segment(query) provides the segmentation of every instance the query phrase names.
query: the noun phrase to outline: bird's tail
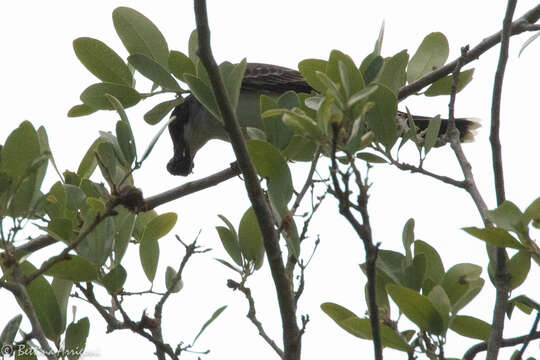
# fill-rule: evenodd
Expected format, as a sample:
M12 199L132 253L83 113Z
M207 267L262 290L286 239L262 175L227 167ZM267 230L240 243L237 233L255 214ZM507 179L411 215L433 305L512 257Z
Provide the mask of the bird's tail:
M477 119L471 118L455 118L455 124L460 134L460 142L473 142L477 131L474 131L482 126ZM433 118L424 116L412 115L412 118L416 127L419 138L423 138L425 132ZM441 124L439 132L439 140L435 146L440 146L449 141L445 137L448 125L449 124L448 119L441 119ZM407 114L398 111L398 117L400 125L404 130L408 129Z

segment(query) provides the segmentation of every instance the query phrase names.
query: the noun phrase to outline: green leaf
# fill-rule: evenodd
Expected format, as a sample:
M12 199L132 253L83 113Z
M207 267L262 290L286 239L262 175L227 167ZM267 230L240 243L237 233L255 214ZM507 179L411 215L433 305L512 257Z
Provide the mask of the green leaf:
M163 88L164 90L179 91L181 90L180 86L169 72L166 67L164 67L156 61L151 58L141 54L133 54L128 57L128 62L138 71L144 76Z
M125 7L118 7L113 12L113 21L115 29L122 42L130 54L142 54L154 60L166 69L168 69L168 59L169 53L168 46L164 37L156 26L150 20L140 13L133 9Z
M378 88L377 86L369 86L357 92L352 94L347 103L347 106L351 107L355 105L359 102L368 99L370 95L374 93Z
M119 265L125 253L130 240L134 230L134 226L136 221L136 215L130 212L126 212L125 217L117 216L114 218L115 222L115 227L116 231L114 245L114 264Z
M77 247L77 252L87 260L97 265L102 265L111 254L114 241L115 225L112 218L108 217L100 222L86 237ZM86 219L81 231L84 232L90 226L94 219Z
M79 256L73 255L69 259L61 261L52 266L45 274L48 275L63 279L77 282L88 281L92 281L98 278L98 267Z
M427 331L436 335L442 335L444 332L444 322L436 308L432 304L428 297L419 294L418 292L396 284L388 284L386 287L388 293L404 314L422 330Z
M440 79L435 82L425 91L424 95L429 96L450 95L454 80L452 75L450 75ZM466 85L472 81L474 72L474 69L471 69L460 72L458 82L456 88L456 93L460 92Z
M302 76L311 87L315 90L320 93L325 93L326 87L320 80L316 75L316 72L326 72L327 65L327 61L319 59L307 59L302 61L298 64L298 68Z
M361 90L364 87L363 80L360 73L351 57L338 50L332 50L330 54L327 66L325 72L332 81L337 84L340 84L342 89L342 94L347 97L351 94ZM341 62L341 68L339 67Z
M17 334L22 319L22 315L20 314L12 318L6 325L2 331L0 335L0 345L10 345L14 344L15 337Z
M360 152L355 155L356 157L369 163L386 163L389 162L385 159L379 156L372 153L366 152Z
M426 74L442 66L448 58L449 51L448 42L445 36L439 32L435 32L426 36L409 63L407 71L407 79L410 84Z
M116 125L116 136L118 140L119 145L126 160L128 166L131 166L136 157L136 149L135 142L131 128L129 123L123 120L119 120Z
M452 313L456 313L473 299L479 293L483 286L484 280L479 277L483 269L477 265L466 263L462 263L453 266L446 272L442 280L441 284L449 298L452 308Z
M400 88L405 85L406 81L406 69L409 57L407 50L403 50L392 57L385 59L381 70L376 78L376 82L386 85L389 88L397 95Z
M77 171L77 175L83 179L87 179L91 176L95 169L97 165L97 161L95 155L97 148L102 141L99 137L93 142L89 148L81 161Z
M296 111L285 111L283 115L282 120L285 124L296 131L302 135L307 136L315 140L319 140L323 136L323 132L314 120L306 115L300 110ZM268 114L274 114L268 111L262 115Z
M36 314L45 335L49 340L58 341L63 329L61 311L55 294L49 282L41 275L27 285L27 291ZM30 263L26 261L20 264L21 271L27 275L32 274L38 270Z
M141 98L140 94L134 89L128 86L110 83L97 83L90 86L84 90L80 97L81 101L92 108L108 110L114 110L114 107L106 96L106 94L110 94L119 100L123 107L126 108L133 106L139 102Z
M107 142L103 142L98 145L97 149L97 153L99 156L99 160L98 164L105 179L110 183L114 183L114 179L116 174L117 159L113 145Z
M73 40L73 46L74 50L77 57L86 68L99 79L104 82L114 83L124 85L131 87L133 84L133 77L131 72L120 56L113 50L104 43L95 39L87 37L83 37Z
M375 44L373 53L377 55L379 55L381 54L382 46L384 35L385 22L383 21L381 25L381 26L378 37Z
M223 265L236 272L240 275L242 275L242 270L236 267L230 263L222 259L216 258L214 259L219 262Z
M140 163L144 162L146 159L150 154L155 145L164 131L164 130L168 128L169 124L175 119L172 118L164 124L152 139L148 145L139 162Z
M152 282L154 279L159 258L159 245L157 240L167 234L173 228L176 223L177 217L176 213L165 213L152 218L145 227L140 242L139 253L142 266L148 279Z
M441 120L440 115L435 116L437 117L432 118L429 122L424 139L424 151L426 155L436 143L437 141L441 124Z
M153 239L149 238L141 242L139 248L139 255L142 267L149 281L153 282L157 268L159 257L160 250L159 249L159 244L157 239Z
M354 313L342 306L334 303L327 302L320 305L323 312L324 312L341 327L348 332L353 335L365 339L370 339L370 334L364 329L366 328L362 329L357 326L345 326L344 323L346 320L353 319L360 319ZM371 331L370 327L368 331Z
M173 109L184 101L180 96L179 98L162 102L156 105L151 109L144 115L144 119L148 124L153 125L157 124L159 122Z
M242 266L242 256L237 237L235 235L232 231L227 228L221 226L217 226L216 229L217 231L223 246L231 258L237 265Z
M528 251L523 250L518 252L508 261L507 266L507 270L511 276L509 285L510 291L520 286L526 279L530 269L531 261L531 257Z
M127 277L127 273L125 269L120 265L118 265L102 278L102 282L105 287L110 294L116 294L122 290Z
M376 261L376 268L382 273L388 277L390 281L400 284L402 280L405 257L400 253L393 251L380 249Z
M362 74L364 78L366 85L370 84L377 76L382 67L384 63L384 61L382 57L378 55L377 56L365 58L370 60L365 67L365 69ZM361 71L363 68L364 62L361 67Z
M493 222L499 227L506 230L518 232L527 232L527 228L528 220L520 210L515 204L509 201L505 201L495 209L487 212L488 218Z
M196 71L195 66L190 58L181 52L172 50L169 55L168 60L168 65L171 72L176 78L180 80L185 82L184 75L187 73L192 75L196 75Z
M292 197L293 189L291 174L285 159L281 154L279 150L269 143L261 140L248 140L247 145L248 151L258 173L262 177L268 179L268 185L269 191L273 198L277 201L279 205L286 205Z
M482 228L472 227L463 228L464 231L477 238L492 244L498 247L506 248L507 247L517 249L524 249L523 245L517 240L507 231L503 229L499 228L492 227Z
M282 149L287 145L292 135L292 131L283 122L280 116L273 116L273 117L262 118L263 127L268 141L277 148ZM259 105L260 113L264 113L266 111L280 107L277 101L273 98L264 94L260 96ZM290 92L285 92L280 98L284 103L287 96L289 96ZM295 98L298 102L298 97Z
M413 218L409 218L411 219L408 219L404 226L402 233L402 243L405 250L406 256L406 258L411 262L413 258L412 254L411 247L414 242L414 230L415 222Z
M414 243L414 255L415 257L421 254L424 254L426 262L426 269L424 277L424 282L422 286L424 293L429 293L432 287L430 284L438 284L442 279L445 273L444 267L441 259L439 255L435 249L425 242L421 240L416 240Z
M402 284L407 287L412 289L418 291L422 288L426 267L426 259L423 253L415 256L410 264L404 268L402 278Z
M69 325L66 331L65 344L65 351L69 360L75 360L80 358L84 351L86 345L86 341L89 333L90 323L87 317L86 317L75 323L75 321Z
M188 42L188 54L189 58L193 61L194 65L200 61L198 55L197 56L198 46L198 34L196 29L191 32Z
M147 224L154 218L158 216L157 212L155 210L151 210L149 211L148 211L137 214L135 225L133 231L133 237L140 242L145 229Z
M171 267L169 265L166 269L165 277L166 289L172 293L176 293L180 291L181 290L183 286L183 282L181 278L178 278L177 282L174 281L177 277L177 272Z
M383 347L387 347L406 352L411 350L410 346L407 343L396 331L384 324L380 324L379 330ZM372 339L371 323L369 319L362 319L355 317L343 320L341 324L344 329L347 328L354 332L358 337L363 338Z
M221 114L218 108L212 89L203 81L197 77L190 74L185 74L184 78L186 83L187 83L193 94L201 104L203 104L208 111L217 119L221 119Z
M257 264L261 264L256 268L260 268L263 262L265 249L263 243L262 234L254 210L250 207L244 214L241 219L238 230L239 247L243 255L247 260L253 261Z
M208 320L204 323L199 332L195 337L191 344L194 345L196 341L203 332L226 308L228 306L226 305L217 309Z
M395 120L397 109L397 100L395 94L388 87L379 84L379 85L376 91L370 95L369 100L375 102L375 105L366 113L367 122L370 129L374 131L377 139L379 141L389 150L398 138Z
M146 226L142 236L141 243L147 239L153 239L157 240L165 235L170 232L176 223L177 219L177 213L168 212L157 216L151 219Z
M234 109L237 107L242 83L247 63L245 57L240 63L232 66L229 72L226 71L226 66L222 66L227 63L220 65L220 68L224 83L226 89L231 103Z
M40 154L40 147L37 133L32 124L28 121L24 121L8 136L2 149L1 154L0 170L2 170L12 179L15 184L22 180L27 173L32 163Z
M62 320L62 330L63 332L66 326L67 311L67 307L69 299L73 285L73 282L71 281L58 278L53 278L51 285L55 294L56 298L58 302Z
M293 135L290 140L286 147L282 150L282 154L287 160L296 161L312 161L318 146L313 140L303 136L299 135Z
M441 317L443 321L444 330L446 333L450 316L451 305L448 297L444 290L440 285L435 285L428 294L428 298L432 304L436 309Z
M451 323L450 328L457 333L463 336L476 339L481 340L487 341L491 333L491 325L483 320L470 316L457 315L453 319Z
M529 220L530 221L540 221L540 197L536 199L527 207L527 208L524 213L524 214Z
M77 104L79 105L74 105L68 112L67 116L70 117L77 117L86 116L91 114L97 111L98 109L93 108L86 104Z

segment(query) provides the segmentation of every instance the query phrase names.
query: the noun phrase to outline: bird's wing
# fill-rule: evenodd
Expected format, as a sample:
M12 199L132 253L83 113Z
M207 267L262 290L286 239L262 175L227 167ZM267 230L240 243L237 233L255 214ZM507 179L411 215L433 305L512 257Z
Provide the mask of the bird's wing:
M242 90L253 91L266 91L270 92L283 93L290 90L297 92L311 93L312 89L303 78L298 71L275 65L256 63L248 63L246 69L242 85Z

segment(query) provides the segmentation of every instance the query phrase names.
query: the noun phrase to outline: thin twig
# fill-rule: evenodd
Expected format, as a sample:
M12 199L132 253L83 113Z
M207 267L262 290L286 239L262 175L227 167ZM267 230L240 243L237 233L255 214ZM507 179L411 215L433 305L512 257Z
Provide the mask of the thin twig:
M205 0L194 0L199 47L198 54L208 74L218 107L244 179L246 189L260 228L262 233L264 245L276 290L280 311L283 332L284 354L286 360L299 360L301 349L301 336L296 319L296 305L291 282L286 274L279 243L278 234L274 227L274 222L272 214L259 183L259 180L252 162L249 156L243 134L238 122L235 111L229 99L219 70L211 51L210 42L210 33Z
M281 359L285 359L285 355L283 351L277 345L274 340L270 338L264 329L263 324L257 319L256 314L255 303L251 293L250 289L246 287L242 284L229 279L226 286L235 290L237 289L241 291L245 296L248 301L249 309L247 314L247 318L254 324L258 331L260 335L264 340L276 353Z
M397 161L390 157L391 164L395 166L399 169L405 171L409 171L413 173L419 173L431 177L440 181L454 186L460 188L465 188L467 184L463 181L459 181L447 176L437 174L423 168L419 167L406 163L402 163Z

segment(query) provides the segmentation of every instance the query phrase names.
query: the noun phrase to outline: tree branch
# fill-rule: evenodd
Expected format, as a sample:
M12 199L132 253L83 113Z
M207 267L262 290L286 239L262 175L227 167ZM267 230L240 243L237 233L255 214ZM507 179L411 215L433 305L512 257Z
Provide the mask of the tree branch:
M398 99L402 100L411 95L419 91L426 86L431 84L436 81L453 72L457 65L458 59L457 59L428 74L408 85L401 88L398 94ZM533 31L537 28L533 26L540 17L540 5L537 5L515 21L511 23L510 30L511 35L515 35L528 31ZM477 46L473 47L461 61L461 65L463 66L475 60L481 55L501 41L502 30L479 42Z
M277 294L282 322L285 360L296 360L300 359L301 343L301 336L296 319L296 306L291 282L286 275L278 239L278 234L274 227L273 217L260 186L258 177L248 154L244 138L233 108L230 102L221 76L210 47L210 31L208 23L205 0L194 0L199 45L198 54L208 74L219 110L222 116L228 134L245 181L245 186L263 236L263 241Z
M491 112L491 124L490 139L492 154L495 183L495 189L498 206L505 201L504 181L502 163L501 145L499 136L501 96L504 74L506 67L508 56L509 41L511 34L512 20L517 2L517 0L509 0L503 22L503 26L501 34L501 48L493 88L493 98ZM494 284L496 288L496 296L492 324L492 330L488 342L487 355L486 360L497 360L501 340L503 335L505 311L508 300L508 276L506 266L506 262L507 254L505 248L496 248L496 256L494 280Z
M500 347L508 347L515 346L520 344L524 344L528 341L538 339L540 339L540 330L532 333L518 337L507 339L501 339L500 343ZM488 342L486 341L477 344L468 349L463 356L463 360L473 360L474 358L479 352L486 351L488 347Z
M208 188L219 184L240 174L240 170L235 164L231 164L231 167L223 170L204 178L197 180L188 182L182 185L159 194L149 197L143 201L145 205L143 211L148 211L153 209L158 206L185 196Z

